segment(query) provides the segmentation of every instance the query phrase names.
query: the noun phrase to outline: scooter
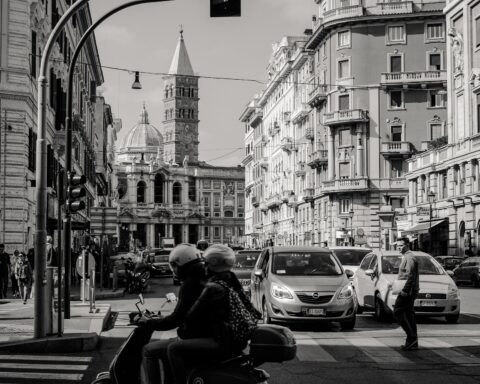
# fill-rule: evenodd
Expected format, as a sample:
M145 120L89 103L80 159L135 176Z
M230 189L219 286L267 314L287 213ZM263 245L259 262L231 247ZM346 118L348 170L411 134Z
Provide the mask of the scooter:
M193 367L189 367L187 372L188 384L221 384L225 383L232 384L266 384L270 374L257 367L267 362L282 362L294 359L296 355L296 343L293 334L288 328L274 325L259 325L254 332L250 342L249 351L233 358L218 362L200 362ZM152 332L145 329L147 327L137 327L132 332L115 356L110 366L109 372L100 373L92 384L136 384L140 382L141 350L144 345L149 342ZM136 305L139 312L131 314L130 318L134 323L142 316L154 315L149 311L142 311L138 308L138 303L144 304L143 296L139 294L139 301ZM172 302L175 295L170 293L167 297L167 302Z
M131 258L126 259L122 258L124 260L125 272L125 284L124 293L136 293L138 294L146 292L149 282L151 274L151 270L156 268L153 265L144 263L136 263L131 260Z

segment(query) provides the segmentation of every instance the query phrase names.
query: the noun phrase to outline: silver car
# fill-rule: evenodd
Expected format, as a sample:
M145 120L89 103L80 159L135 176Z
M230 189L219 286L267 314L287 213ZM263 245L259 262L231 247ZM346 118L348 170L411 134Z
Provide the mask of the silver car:
M348 277L337 258L329 249L309 246L289 246L279 247L273 246L263 250L252 273L251 299L253 304L263 315L264 322L269 323L273 321L290 323L301 322L338 321L343 329L354 329L356 317L356 302L354 298L353 290Z

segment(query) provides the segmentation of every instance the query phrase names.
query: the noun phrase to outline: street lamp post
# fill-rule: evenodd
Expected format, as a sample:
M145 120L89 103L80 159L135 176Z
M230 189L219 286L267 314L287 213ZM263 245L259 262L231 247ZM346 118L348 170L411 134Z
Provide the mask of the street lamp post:
M427 195L428 200L429 204L429 253L432 254L433 247L432 236L431 227L432 229L432 205L435 199L436 195L432 190L430 190Z

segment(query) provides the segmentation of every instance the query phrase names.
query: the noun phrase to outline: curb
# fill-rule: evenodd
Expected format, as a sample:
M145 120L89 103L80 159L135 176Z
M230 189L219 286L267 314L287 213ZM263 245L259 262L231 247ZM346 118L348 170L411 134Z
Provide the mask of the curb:
M111 292L96 292L95 295L95 300L103 300L113 298L118 298L123 296L123 290L117 290L119 291ZM70 300L73 301L80 301L80 294L72 294L74 295L70 295Z
M0 344L0 351L6 351L28 353L61 353L84 352L96 349L99 339L98 333L90 332L92 333L74 334L65 334L61 337L53 336L40 339L28 340L23 340L6 344Z

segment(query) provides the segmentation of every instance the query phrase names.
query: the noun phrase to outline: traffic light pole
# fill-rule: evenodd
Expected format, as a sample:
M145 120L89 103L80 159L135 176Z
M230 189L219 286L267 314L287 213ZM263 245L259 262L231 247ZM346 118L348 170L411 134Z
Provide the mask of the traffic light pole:
M68 176L72 169L72 115L73 93L73 83L74 71L79 54L85 43L95 29L100 24L106 19L119 11L129 7L145 3L162 2L172 0L136 0L119 6L106 13L88 28L79 41L71 59L68 71L67 106L66 115L65 154L65 170ZM63 237L64 241L65 273L65 288L64 292L65 298L65 319L70 319L70 294L71 272L71 214L67 206L65 206L64 230L65 232ZM89 0L81 0L72 6L78 8L80 4L87 2ZM37 143L37 154L39 152ZM64 17L69 13L67 12Z

